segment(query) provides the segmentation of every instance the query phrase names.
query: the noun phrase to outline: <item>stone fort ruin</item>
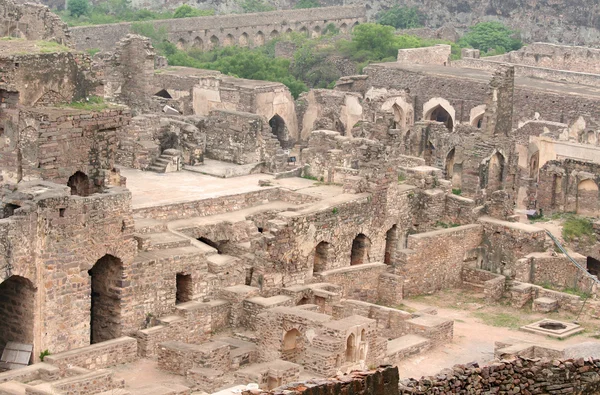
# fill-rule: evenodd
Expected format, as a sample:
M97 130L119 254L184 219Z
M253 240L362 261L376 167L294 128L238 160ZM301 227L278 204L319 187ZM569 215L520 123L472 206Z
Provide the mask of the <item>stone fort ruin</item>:
M397 62L368 65L363 74L342 76L333 90L314 89L295 100L283 84L234 78L214 71L167 66L145 37L101 27L69 30L44 7L4 1L4 33L14 39L0 40L0 346L0 394L229 394L252 391L304 393L314 386L331 395L356 385L356 393L423 393L467 385L469 377L496 370L513 390L515 366L544 391L568 388L592 394L599 382L598 361L569 348L530 342L537 335L518 331L510 340L490 336L491 359L504 360L488 366L464 365L457 376L399 382L397 365L416 355L427 357L455 343L459 325L434 307L408 308L409 299L451 290L471 292L480 304L530 309L546 318L528 326L536 330L580 330L557 322L550 313L598 315L599 244L567 247L550 231L526 220L526 216L572 213L592 219L593 233L600 234L600 71L594 62L600 55L597 49L536 43L506 55L481 59L476 51L465 50L461 61L450 61L449 45L399 51ZM240 39L284 31L283 18L292 21L284 11L261 15L254 26L236 25L236 17L222 17L228 27L218 33L207 27L170 38L190 46L198 33L202 43ZM294 29L316 32L330 22L349 28L366 19L357 7L322 9L317 16L296 11ZM76 50L87 46L85 35L104 51L92 57ZM106 100L102 106L72 106L96 94ZM561 368L550 384L539 371ZM574 286L590 291L584 296L563 291ZM534 360L550 356L555 362Z

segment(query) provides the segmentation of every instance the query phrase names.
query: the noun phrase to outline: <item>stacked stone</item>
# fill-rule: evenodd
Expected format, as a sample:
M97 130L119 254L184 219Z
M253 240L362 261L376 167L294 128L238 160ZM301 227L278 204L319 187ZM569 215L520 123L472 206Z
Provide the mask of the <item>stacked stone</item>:
M493 393L498 394L563 394L567 393L586 394L598 393L600 389L600 360L594 359L543 360L518 357L513 360L506 360L482 367L475 363L463 365L456 365L451 369L446 370L435 376L425 377L419 380L409 379L400 383L400 394L452 394L456 393L467 394Z

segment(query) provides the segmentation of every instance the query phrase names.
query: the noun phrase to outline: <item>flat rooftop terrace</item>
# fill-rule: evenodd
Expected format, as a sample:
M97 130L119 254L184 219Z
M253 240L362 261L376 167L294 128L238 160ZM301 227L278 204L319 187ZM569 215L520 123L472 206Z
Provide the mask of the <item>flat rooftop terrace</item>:
M444 77L475 80L487 83L491 80L493 73L485 70L467 68L432 65L413 64L393 62L387 63L378 63L367 66L370 68L376 68L399 69L418 74L429 75L436 75ZM564 94L577 95L600 99L600 88L572 83L551 81L526 77L515 77L515 86L525 88Z
M71 52L70 48L54 42L37 40L27 40L18 38L4 37L0 39L0 57L14 56L36 54L46 54L62 52Z

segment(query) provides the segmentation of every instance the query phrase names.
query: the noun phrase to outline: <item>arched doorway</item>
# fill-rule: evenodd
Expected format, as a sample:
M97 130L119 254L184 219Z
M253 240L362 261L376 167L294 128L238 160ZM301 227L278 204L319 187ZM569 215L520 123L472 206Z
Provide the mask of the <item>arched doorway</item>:
M351 265L357 265L369 262L370 257L369 256L370 252L371 242L369 238L365 235L361 233L355 237L352 244L351 257Z
M504 174L505 160L503 155L496 151L492 156L489 161L488 168L488 177L487 184L486 188L491 192L502 189L503 179L504 181Z
M181 273L176 273L176 304L185 303L191 301L193 297L193 286L191 274Z
M279 141L282 148L286 148L285 146L287 142L288 138L288 133L287 128L285 122L282 117L276 114L269 120L269 126L271 127L272 133L277 139Z
M394 118L393 128L395 129L399 129L404 128L406 124L403 110L402 109L397 103L394 103L392 107Z
M347 339L346 343L345 358L347 363L351 363L356 362L356 341L355 336L354 334L350 334Z
M176 46L179 50L184 50L186 47L186 41L182 38L181 38L177 41Z
M249 43L249 38L248 34L244 32L240 37L238 41L240 47L248 47Z
M24 277L13 275L0 284L0 355L8 342L12 341L29 345L33 345L34 339L34 315L36 290L32 282Z
M536 151L531 157L529 163L529 177L535 179L536 183L538 179L539 161L539 151Z
M72 175L68 180L67 184L71 189L71 194L81 196L88 196L90 193L90 183L89 178L84 172L78 171Z
M319 38L321 35L321 30L320 26L315 26L312 33L312 38Z
M394 224L386 233L386 241L385 250L384 263L390 265L393 263L395 257L395 253L398 247L398 232L397 225Z
M301 333L296 329L291 329L285 333L283 338L282 345L282 359L288 361L295 362L302 350L301 337Z
M254 41L254 45L256 46L260 46L264 45L265 41L265 39L264 35L260 30L255 36Z
M590 179L587 179L579 182L577 189L577 206L576 210L577 214L595 216L599 213L599 190L598 186L594 180Z
M448 153L446 156L445 170L446 174L446 179L451 180L452 180L454 172L455 156L455 148L452 148Z
M225 38L223 42L223 46L230 46L234 45L235 41L235 39L232 34L228 34Z
M428 119L434 121L444 123L449 130L453 130L453 121L451 116L445 108L440 105L438 105L432 109L429 114Z
M220 42L218 38L214 35L210 37L210 49L214 49L218 47Z
M313 273L318 273L326 270L327 266L329 251L329 247L330 247L329 243L322 241L316 246L314 256L314 260Z
M203 40L198 36L194 38L193 44L193 48L199 50L203 50Z
M279 32L277 30L273 30L270 34L270 38L273 39L277 38L279 36Z
M111 255L106 255L99 259L96 263L88 272L91 277L91 305L90 328L90 343L92 344L114 339L121 336L121 294L123 270L123 266L121 260Z

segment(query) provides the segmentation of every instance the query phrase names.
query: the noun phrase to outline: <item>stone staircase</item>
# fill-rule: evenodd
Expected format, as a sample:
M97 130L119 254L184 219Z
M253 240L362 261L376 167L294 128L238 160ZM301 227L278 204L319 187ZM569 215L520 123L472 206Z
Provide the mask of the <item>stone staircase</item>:
M165 149L161 154L151 165L146 168L146 170L161 173L175 172L181 170L182 166L181 161L181 151L174 149Z
M408 334L389 341L388 341L387 345L386 358L391 364L395 364L409 357L426 351L432 347L432 342L428 339L418 335L412 334Z

